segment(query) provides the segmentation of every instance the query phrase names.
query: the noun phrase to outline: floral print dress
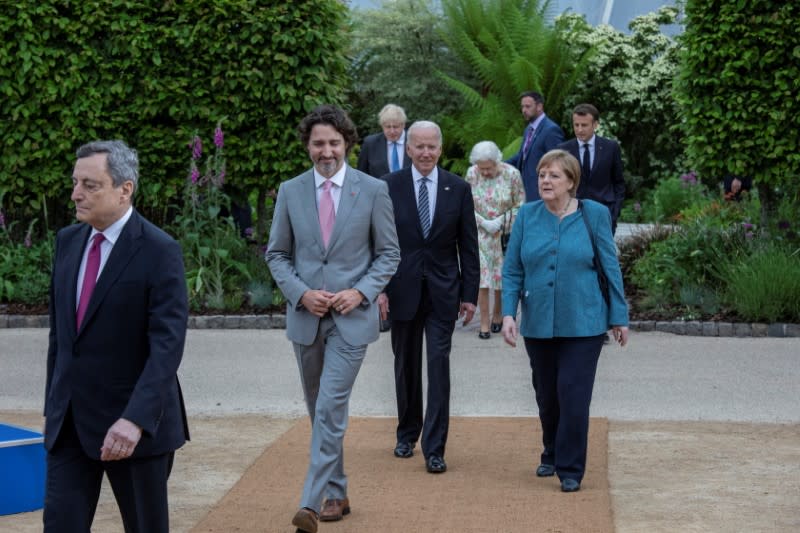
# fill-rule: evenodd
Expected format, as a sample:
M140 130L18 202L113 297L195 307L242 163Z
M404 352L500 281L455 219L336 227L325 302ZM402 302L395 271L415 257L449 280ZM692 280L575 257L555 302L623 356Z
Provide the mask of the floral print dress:
M507 214L506 232L510 232L514 219L519 208L525 202L525 193L519 170L508 164L500 162L498 166L498 175L493 178L482 178L476 165L471 166L466 175L465 180L471 185L476 214L486 219L493 219ZM491 235L478 222L478 239L480 258L480 288L486 288L500 290L501 286L503 254L500 240L502 231Z

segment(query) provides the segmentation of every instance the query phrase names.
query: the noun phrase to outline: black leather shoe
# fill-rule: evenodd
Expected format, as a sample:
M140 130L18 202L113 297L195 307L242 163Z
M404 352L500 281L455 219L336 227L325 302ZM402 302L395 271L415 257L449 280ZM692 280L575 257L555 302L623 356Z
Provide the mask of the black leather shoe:
M485 332L481 331L480 333L479 331L478 337L482 339L489 339L491 336L490 332Z
M494 333L498 333L501 331L502 327L502 323L492 323L491 326L491 332Z
M536 477L549 477L555 475L555 469L554 465L546 464L540 464L536 470Z
M580 484L577 480L569 478L564 478L566 479L561 480L561 492L575 492L580 490Z
M398 442L394 450L394 456L401 458L409 458L413 456L413 451L415 444L413 443Z
M448 469L443 457L432 455L427 458L426 462L426 466L427 472L432 473L444 473Z

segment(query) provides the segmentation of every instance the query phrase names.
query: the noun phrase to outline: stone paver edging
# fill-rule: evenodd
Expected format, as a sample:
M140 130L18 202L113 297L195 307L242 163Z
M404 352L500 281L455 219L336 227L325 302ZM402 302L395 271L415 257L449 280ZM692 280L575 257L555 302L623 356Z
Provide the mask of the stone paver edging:
M761 323L738 323L706 321L631 321L630 329L634 331L658 331L681 335L715 337L800 337L800 324L784 323L765 324ZM275 314L273 315L216 315L190 316L188 325L190 329L285 329L285 315ZM0 315L0 328L49 328L48 315Z

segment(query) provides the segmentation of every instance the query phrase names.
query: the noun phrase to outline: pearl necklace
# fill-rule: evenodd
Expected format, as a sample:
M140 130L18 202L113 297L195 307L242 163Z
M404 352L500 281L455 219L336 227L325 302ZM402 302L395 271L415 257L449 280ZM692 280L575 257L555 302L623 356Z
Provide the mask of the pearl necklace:
M572 203L572 198L570 198L564 207L555 214L560 218L562 218L570 207Z

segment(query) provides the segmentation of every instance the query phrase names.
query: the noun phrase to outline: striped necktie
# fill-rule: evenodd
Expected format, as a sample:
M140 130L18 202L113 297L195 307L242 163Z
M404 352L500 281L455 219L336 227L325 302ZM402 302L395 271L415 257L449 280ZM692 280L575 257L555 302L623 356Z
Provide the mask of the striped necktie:
M427 238L430 231L430 215L428 191L427 184L430 180L426 177L423 177L419 183L418 210L420 218L420 221L424 237Z

